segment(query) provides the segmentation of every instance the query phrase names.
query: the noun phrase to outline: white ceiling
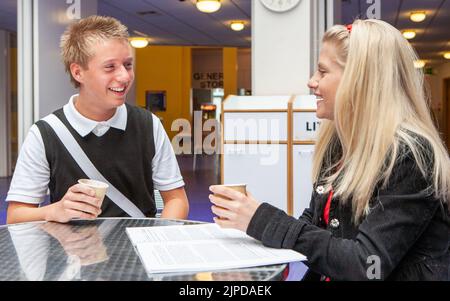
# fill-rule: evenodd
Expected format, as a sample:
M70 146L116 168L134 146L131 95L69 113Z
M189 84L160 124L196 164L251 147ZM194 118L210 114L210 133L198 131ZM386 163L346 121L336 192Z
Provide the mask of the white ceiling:
M195 7L195 0L98 0L98 14L115 16L129 27L131 35L135 31L147 34L152 40L152 44L167 45L229 46L238 47L250 47L251 25L251 1L257 0L222 0L222 7L218 12L211 14L200 13ZM447 61L442 57L443 51L450 51L450 0L381 0L381 18L401 30L406 29L418 29L417 37L411 42L418 52L421 58L429 61L429 65L436 65ZM342 23L349 23L357 17L366 17L367 8L371 5L368 0L342 0ZM0 0L0 28L16 32L16 19L17 0ZM409 20L409 12L414 10L425 10L429 14L424 23L414 23ZM243 20L249 23L242 32L231 31L228 25L230 21L236 19Z
M411 42L421 58L427 61L427 66L435 66L447 62L443 57L443 52L450 51L450 0L381 0L381 19L388 22L400 30L413 29L417 31L417 36ZM342 7L342 20L344 24L350 23L357 17L366 17L367 8L372 4L367 4L368 0L343 0ZM421 23L414 23L409 18L411 11L423 11L427 12L427 17L425 21Z
M129 27L131 35L135 29L153 38L153 44L176 45L228 46L243 47L250 47L251 33L250 23L251 15L251 0L223 0L221 9L216 13L208 14L198 11L195 6L195 1L191 0L182 1L176 0L135 0L131 1L115 0L99 0L98 14L110 15L117 18L125 23ZM243 20L249 25L242 32L233 32L229 26L231 20ZM144 12L153 12L146 14L139 14Z
M251 37L250 21L251 17L251 0L222 0L222 7L218 12L211 14L202 13L195 8L195 0L98 0L98 14L116 17L129 27L130 35L136 31L147 34L151 39L153 44L166 45L185 45L250 47ZM17 0L0 0L0 28L15 32L17 27L17 16L16 12L17 6ZM244 20L248 25L243 31L237 32L231 30L229 26L231 20Z

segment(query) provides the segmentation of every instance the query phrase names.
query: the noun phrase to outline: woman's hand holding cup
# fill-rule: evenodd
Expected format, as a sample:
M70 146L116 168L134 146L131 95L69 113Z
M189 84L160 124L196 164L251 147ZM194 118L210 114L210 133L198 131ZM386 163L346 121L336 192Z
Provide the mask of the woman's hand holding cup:
M209 196L209 200L213 203L212 210L213 213L218 216L214 218L215 223L224 228L234 228L246 232L251 219L256 211L260 204L250 193L246 191L246 186L244 183L239 185L216 185L210 186L210 191L214 193Z

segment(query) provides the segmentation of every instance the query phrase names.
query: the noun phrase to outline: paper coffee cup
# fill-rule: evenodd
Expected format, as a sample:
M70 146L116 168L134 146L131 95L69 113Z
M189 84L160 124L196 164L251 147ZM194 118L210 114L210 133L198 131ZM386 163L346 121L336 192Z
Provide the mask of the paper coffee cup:
M245 195L247 195L246 190L246 184L224 184L222 185L217 185L215 186L220 186L232 189ZM215 196L224 200L232 201L231 200L231 199L223 195L219 194L214 194ZM219 216L218 218L222 220L226 220L226 218L222 217Z
M107 189L109 186L109 185L103 182L95 180L89 179L82 179L78 180L79 185L80 184L85 185L91 188L95 191L95 196L102 201L103 201L104 198L106 194Z
M236 191L245 194L243 195L247 195L246 188L247 184L224 184L222 185L217 185L215 186L220 186L232 189ZM221 198L223 199L230 200L229 198L219 194L215 194L216 196Z

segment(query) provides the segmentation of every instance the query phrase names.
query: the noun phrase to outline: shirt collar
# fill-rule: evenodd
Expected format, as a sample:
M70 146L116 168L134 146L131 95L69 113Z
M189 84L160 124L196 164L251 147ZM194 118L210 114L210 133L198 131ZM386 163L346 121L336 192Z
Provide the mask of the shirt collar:
M127 122L127 111L126 106L127 105L123 104L117 108L115 113L113 117L106 121L99 122L87 118L80 114L74 106L74 102L78 94L72 96L67 104L63 108L64 113L68 121L73 128L83 137L87 135L91 132L100 124L106 125L120 130L125 131Z

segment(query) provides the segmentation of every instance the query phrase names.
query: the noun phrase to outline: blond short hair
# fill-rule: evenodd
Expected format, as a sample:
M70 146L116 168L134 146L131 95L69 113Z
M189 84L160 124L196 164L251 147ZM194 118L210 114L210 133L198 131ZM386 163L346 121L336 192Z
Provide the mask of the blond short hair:
M127 27L115 18L103 16L90 16L74 23L69 26L61 37L60 46L62 59L67 73L69 73L71 81L76 88L80 88L80 84L72 75L70 69L71 64L74 63L78 64L84 68L87 68L89 60L94 56L93 45L98 42L113 39L122 39L128 41L129 36Z

